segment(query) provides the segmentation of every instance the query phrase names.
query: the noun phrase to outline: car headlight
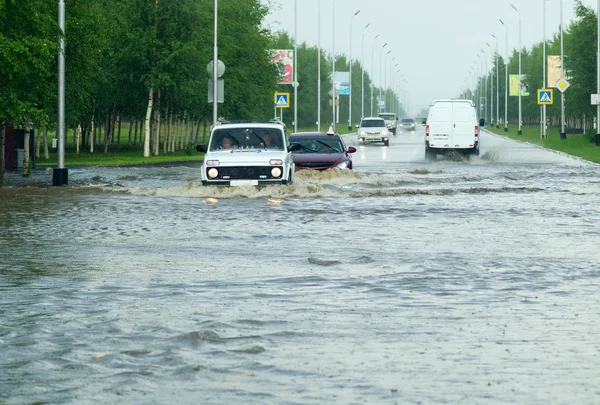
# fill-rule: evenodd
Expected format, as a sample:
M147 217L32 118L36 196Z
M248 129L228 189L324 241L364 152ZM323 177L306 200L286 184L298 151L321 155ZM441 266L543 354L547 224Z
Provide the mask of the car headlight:
M366 135L366 131L361 131L360 130L359 135L364 136Z
M208 178L209 176L212 180L213 179L217 178L219 173L218 169L214 168L212 168L208 170Z
M206 160L206 165L209 166L218 166L220 165L220 161L218 160L208 160L207 162Z
M271 159L269 162L270 165L275 165L279 166L283 165L283 160L279 159Z
M348 161L343 161L336 165L337 168L342 169L346 169L348 167L349 163Z
M271 175L276 178L280 177L282 173L282 172L281 168L277 167L276 167L271 170Z
M387 136L388 134L387 128L386 130L385 128L382 132L382 135Z

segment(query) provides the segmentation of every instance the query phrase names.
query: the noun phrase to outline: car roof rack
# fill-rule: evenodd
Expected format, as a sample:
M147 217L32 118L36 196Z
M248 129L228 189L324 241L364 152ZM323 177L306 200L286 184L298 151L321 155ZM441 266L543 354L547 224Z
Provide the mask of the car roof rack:
M235 120L223 119L219 119L215 125L234 124L256 123L261 124L277 124L281 125L286 126L284 122L280 120L275 119L263 120Z

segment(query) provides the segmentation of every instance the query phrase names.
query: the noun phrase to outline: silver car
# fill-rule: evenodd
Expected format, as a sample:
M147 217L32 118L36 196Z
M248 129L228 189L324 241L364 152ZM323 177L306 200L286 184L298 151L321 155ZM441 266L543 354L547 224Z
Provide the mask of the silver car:
M400 121L399 127L401 131L415 131L416 127L416 125L414 119L410 118L405 118Z
M391 133L387 127L384 119L377 117L369 117L363 119L358 127L357 140L359 144L374 143L382 142L385 146L389 146L389 138Z

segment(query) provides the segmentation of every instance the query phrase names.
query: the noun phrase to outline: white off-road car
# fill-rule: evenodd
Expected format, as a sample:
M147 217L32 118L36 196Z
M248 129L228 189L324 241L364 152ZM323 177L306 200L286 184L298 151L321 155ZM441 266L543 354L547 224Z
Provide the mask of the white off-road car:
M270 184L291 184L294 178L295 168L292 157L290 144L286 135L285 125L280 122L269 122L265 123L251 122L226 122L218 122L212 129L208 145L197 145L196 150L205 153L201 175L202 185L251 186Z

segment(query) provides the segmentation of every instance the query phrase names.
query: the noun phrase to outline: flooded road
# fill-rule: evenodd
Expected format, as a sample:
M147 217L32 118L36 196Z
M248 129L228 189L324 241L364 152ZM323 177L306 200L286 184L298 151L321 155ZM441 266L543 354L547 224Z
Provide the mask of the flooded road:
M481 156L468 160L439 158L434 162L424 162L424 130L395 136L389 146L360 146L354 157L354 172L301 173L293 186L254 188L216 188L200 186L199 166L70 169L70 187L51 188L51 173L35 172L32 186L16 185L0 188L0 404L51 403L104 404L126 403L179 404L426 404L437 403L600 404L600 165L489 134L482 135Z

